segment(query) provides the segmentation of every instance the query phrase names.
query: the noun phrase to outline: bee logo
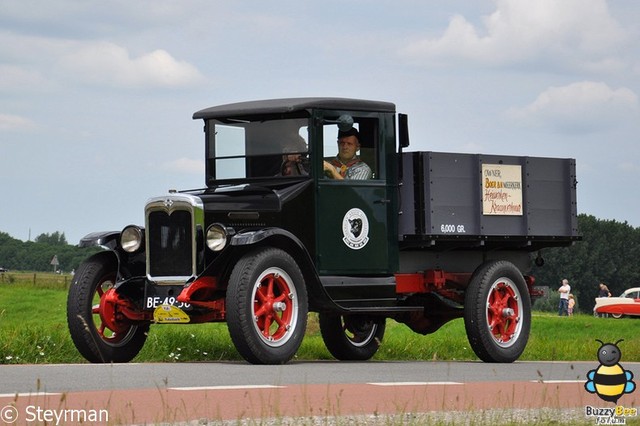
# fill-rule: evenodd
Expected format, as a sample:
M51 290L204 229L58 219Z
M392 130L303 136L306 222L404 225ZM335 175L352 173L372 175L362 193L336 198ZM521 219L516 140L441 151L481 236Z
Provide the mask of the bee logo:
M617 400L625 393L630 393L634 391L636 386L632 380L633 376L633 372L623 369L619 362L621 358L621 351L617 345L624 340L619 340L615 343L604 343L600 340L596 339L601 345L597 354L600 365L597 369L591 370L587 373L588 380L585 384L585 389L590 393L595 393L602 399L609 402L617 403Z

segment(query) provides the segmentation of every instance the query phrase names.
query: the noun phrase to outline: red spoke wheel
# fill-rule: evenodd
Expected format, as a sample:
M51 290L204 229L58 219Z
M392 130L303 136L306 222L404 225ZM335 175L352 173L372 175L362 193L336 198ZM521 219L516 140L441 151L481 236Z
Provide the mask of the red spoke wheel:
M523 309L522 304L522 300L514 283L509 278L501 278L494 282L491 287L488 295L486 305L487 313L486 317L489 330L497 345L505 348L510 346L516 342L522 329L522 325L521 314Z
M384 317L376 317L360 315L342 315L323 312L319 314L319 322L321 334L324 342L329 351L336 359L348 361L349 360L367 360L373 357L380 347L385 332L386 320Z
M92 320L98 334L102 340L110 344L115 345L122 341L127 340L128 335L132 332L133 328L131 325L117 321L113 302L115 294L115 273L110 276L105 276L99 283L94 294L92 308Z
M512 263L504 261L490 261L480 266L474 273L466 291L464 311L465 327L471 347L479 358L486 362L512 362L518 359L526 347L530 330L531 318L530 298L524 278L518 269Z
M307 293L302 274L295 260L287 253L279 249L266 247L258 249L243 256L237 263L230 277L226 300L227 322L231 338L242 357L253 364L283 364L290 360L296 353L303 339L306 327L308 308Z
M291 331L295 329L298 316L299 305L297 301L297 293L291 278L283 269L274 267L266 270L259 276L253 289L252 299L253 303L252 315L256 329L260 337L267 346L277 347L283 345L292 337Z
M77 349L88 361L96 363L119 362L127 362L131 360L137 355L144 345L149 328L149 324L133 324L117 314L117 300L115 291L116 263L110 254L101 253L90 258L82 264L75 275L70 288L67 303L67 321L72 339Z

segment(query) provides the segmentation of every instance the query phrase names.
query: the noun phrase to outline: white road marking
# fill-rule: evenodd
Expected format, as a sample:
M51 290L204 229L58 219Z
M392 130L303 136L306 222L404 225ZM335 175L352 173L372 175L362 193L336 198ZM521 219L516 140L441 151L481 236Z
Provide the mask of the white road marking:
M173 387L169 388L170 390L183 391L191 391L214 390L223 390L246 389L265 389L284 388L287 386L265 385L228 385L226 386L211 386L189 387Z
M39 392L34 393L26 392L22 392L20 393L4 393L0 394L0 398L5 397L29 397L46 396L50 396L61 395L61 393Z
M377 386L415 386L436 385L459 385L464 384L459 382L443 381L438 382L380 382L368 383L366 384Z

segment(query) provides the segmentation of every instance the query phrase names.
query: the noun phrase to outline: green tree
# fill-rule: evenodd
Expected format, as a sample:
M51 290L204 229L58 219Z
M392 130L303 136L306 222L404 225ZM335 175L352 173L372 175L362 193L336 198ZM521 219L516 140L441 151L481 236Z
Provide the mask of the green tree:
M49 234L41 234L33 241L24 242L13 238L7 233L0 232L0 266L13 270L38 271L52 271L51 261L56 255L59 262L58 269L66 271L77 269L84 259L101 250L99 247L83 248L67 244L64 233L56 232Z
M38 243L42 243L52 245L68 245L66 238L64 233L61 233L57 231L51 234L43 233L36 237L34 241Z

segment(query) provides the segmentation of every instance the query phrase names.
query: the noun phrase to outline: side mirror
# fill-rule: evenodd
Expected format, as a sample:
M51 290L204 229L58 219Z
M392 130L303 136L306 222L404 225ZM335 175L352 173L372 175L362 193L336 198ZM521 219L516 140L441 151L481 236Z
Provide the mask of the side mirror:
M339 117L337 122L339 130L345 132L351 130L353 127L354 122L353 118L349 115L343 115Z
M400 148L405 148L409 147L410 143L409 139L408 122L408 118L407 114L398 114L398 139Z
M353 128L354 122L353 117L349 115L345 114L339 117L338 120L324 120L323 122L326 124L337 124L340 131L346 132Z

